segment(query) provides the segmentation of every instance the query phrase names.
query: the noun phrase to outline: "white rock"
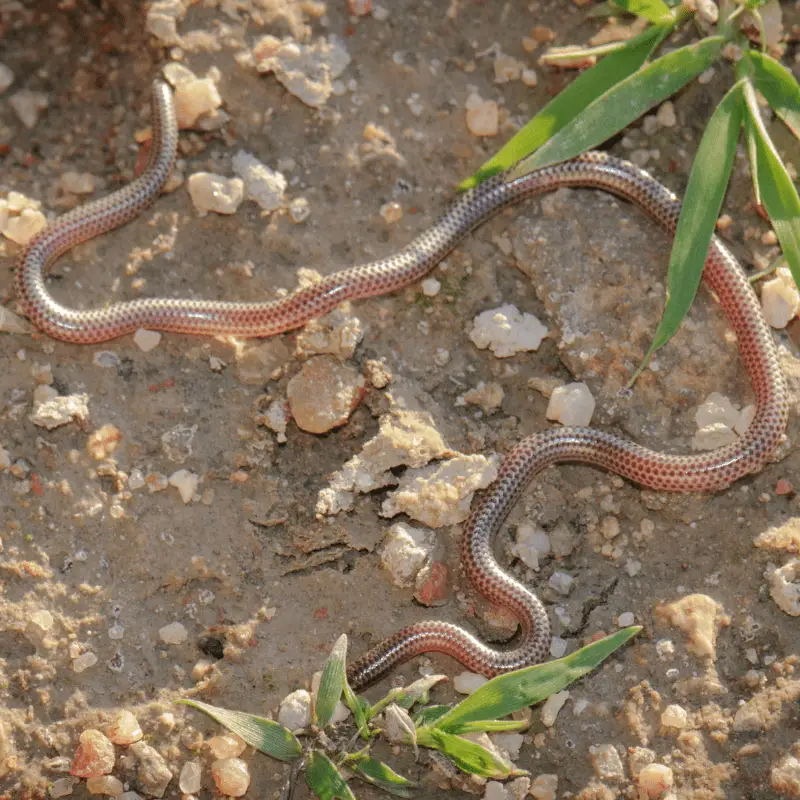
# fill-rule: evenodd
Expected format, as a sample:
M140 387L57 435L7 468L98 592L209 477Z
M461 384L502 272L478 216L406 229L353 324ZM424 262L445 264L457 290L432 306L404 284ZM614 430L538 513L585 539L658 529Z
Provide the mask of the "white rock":
M506 788L510 796L511 800L525 800L529 795L531 784L530 778L526 776L522 776L513 780L506 784Z
M498 51L495 57L493 65L494 69L494 80L496 84L502 84L519 79L524 65L519 61L513 57Z
M72 660L72 668L75 673L81 673L98 663L98 658L96 654L90 651L88 651L80 655Z
M770 595L780 609L790 616L800 616L800 559L795 558L790 560L783 566L772 571L769 577Z
M437 543L435 534L431 531L414 528L404 523L397 523L391 526L385 538L381 558L381 565L391 573L392 582L397 586L404 587L413 585L416 576L430 559Z
M167 644L181 644L188 639L188 631L182 623L176 621L165 626L159 629L159 637L161 641Z
M568 645L568 641L560 637L554 636L551 638L550 654L555 660L561 658L565 655Z
M637 781L640 788L644 790L648 798L659 798L668 790L673 786L673 774L670 768L661 764L653 763L645 766L639 773Z
M476 136L496 136L499 130L499 108L495 101L482 99L479 94L473 92L467 99L465 104L466 116L466 124L470 133Z
M65 192L78 195L89 194L93 193L95 189L95 177L90 173L86 172L80 173L73 171L67 171L60 176L59 181L60 188Z
M33 411L29 416L30 421L36 425L51 430L74 421L81 423L87 422L89 418L88 401L88 393L75 395L50 397L42 402L35 402ZM37 388L45 391L53 388L42 386Z
M584 427L589 425L595 408L595 401L588 386L584 383L572 383L555 388L550 398L546 414L547 419L558 421L567 426L575 426Z
M721 422L717 422L700 429L691 440L691 449L701 451L712 450L736 442L738 438L735 432L729 427Z
M795 798L800 797L800 759L791 754L787 754L774 765L770 772L770 785L772 789L778 792L784 797Z
M510 795L503 784L497 781L487 781L484 791L483 800L510 800Z
M436 278L426 278L422 283L422 290L424 295L430 297L436 296L440 292L441 284Z
M489 736L494 745L506 755L508 760L513 761L519 757L521 748L524 741L524 737L521 733L513 732L504 732L502 733L494 733Z
M179 128L186 129L194 127L200 117L215 112L222 104L222 99L216 86L210 78L183 80L177 84L174 95L175 109Z
M40 642L52 628L54 623L54 619L51 613L46 610L40 610L30 614L25 627L25 637L34 642Z
M618 616L618 625L622 628L631 626L635 624L635 616L633 612L624 612Z
M239 178L230 179L214 173L199 172L188 177L187 188L194 206L202 217L210 211L221 214L235 214L244 198L244 182Z
M567 689L556 693L547 698L541 709L541 720L544 725L549 728L554 725L558 714L570 696L570 692Z
M522 560L525 565L537 572L540 567L540 559L548 555L551 551L551 545L549 536L546 531L523 522L517 527L515 543L512 548L513 554Z
M537 800L556 800L556 795L558 784L558 776L555 774L541 774L536 777L531 784L530 791L531 796Z
M590 746L589 751L595 773L600 780L618 781L624 779L625 775L623 764L618 752L612 744L601 744L599 745Z
M30 334L34 328L25 320L4 307L0 307L0 331L18 334ZM0 231L2 231L2 226L0 226Z
M662 713L660 718L661 724L665 727L673 728L681 730L685 729L688 725L688 713L681 705L673 704L666 707Z
M671 128L677 124L677 119L673 103L670 101L665 101L659 108L656 114L656 118L662 127Z
M10 240L18 244L25 245L37 234L46 227L47 221L44 215L41 211L28 208L24 208L18 216L10 217L3 228L3 235Z
M230 797L242 797L247 791L251 780L247 763L238 758L227 758L214 761L211 765L211 773L216 786L221 794Z
M79 783L79 779L70 776L57 779L58 780L53 781L49 788L49 796L54 799L68 796L73 794L74 786Z
M521 77L522 81L525 85L530 87L534 87L538 85L538 76L535 70L528 68L522 70Z
M527 313L522 314L515 306L508 304L495 309L483 312L475 318L470 335L472 342L480 349L490 348L498 358L511 356L522 351L536 351L547 333L547 328L541 324L535 316Z
M47 108L49 104L49 100L48 95L40 92L23 89L10 96L9 103L25 127L32 130L36 125L39 119L41 112Z
M145 486L145 479L141 470L137 468L134 468L129 475L128 484L128 488L131 490L136 490Z
M14 78L14 72L6 65L0 62L0 94L3 94L13 82Z
M148 352L157 347L160 342L162 337L161 333L144 329L138 329L134 335L134 343L144 352Z
M456 692L467 695L472 693L489 681L488 679L480 674L464 671L455 676L453 680L453 687Z
M557 571L553 573L548 581L548 586L558 593L564 596L568 595L572 588L574 582L574 578L565 572Z
M292 731L303 730L309 726L311 718L311 695L307 690L301 689L293 692L286 696L281 702L278 714L278 722L287 728Z
M188 504L192 499L196 493L199 481L198 475L185 469L181 469L173 473L169 479L169 485L177 488L184 504Z
M244 180L249 198L255 201L264 211L273 211L281 207L287 185L286 178L279 172L272 170L249 153L240 149L231 161L234 173Z
M735 405L725 396L717 392L711 392L695 413L695 420L699 430L716 423L722 423L732 430L740 421L741 413Z
M278 435L276 437L277 442L282 444L287 442L286 432L288 423L290 417L288 407L286 401L282 399L277 399L272 402L268 408L264 417L265 425Z
M177 22L183 18L189 4L183 0L156 0L149 5L145 24L147 32L159 39L162 45L179 45L183 43L177 31Z
M261 38L252 49L257 70L262 73L273 72L286 89L308 105L318 108L324 105L333 92L333 83L349 65L351 59L342 42L333 35L327 40L320 38L311 45L301 44L289 37L280 40L273 36L268 35Z
M768 324L777 329L783 329L796 316L800 313L800 294L788 268L782 267L776 271L776 276L762 285L761 294L762 309Z
M185 794L199 793L202 788L202 763L198 760L185 762L181 770L179 776L179 789Z

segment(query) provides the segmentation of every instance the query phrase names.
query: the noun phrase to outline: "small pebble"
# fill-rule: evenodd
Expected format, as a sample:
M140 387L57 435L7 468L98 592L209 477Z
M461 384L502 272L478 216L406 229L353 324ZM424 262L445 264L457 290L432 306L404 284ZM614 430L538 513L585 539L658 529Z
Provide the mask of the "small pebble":
M547 698L541 709L541 718L542 724L549 728L554 725L558 714L570 696L570 692L567 689L556 693Z
M240 756L244 751L247 745L245 741L240 737L234 734L229 733L213 737L206 742L210 751L215 759L221 759L234 758Z
M645 766L639 773L637 781L639 786L646 794L650 798L659 798L673 786L673 774L670 768L661 764L653 763Z
M677 118L675 112L673 103L670 101L665 101L659 108L655 116L662 127L671 128L677 124Z
M589 425L595 409L595 401L588 386L584 383L573 383L553 389L546 413L547 419L561 422L563 425L584 427Z
M162 642L169 644L180 644L186 641L188 637L188 632L185 626L179 622L174 622L162 627L159 631L159 636Z
M193 205L200 215L204 216L210 211L220 214L235 214L244 199L244 181L240 178L229 179L221 175L204 172L199 172L188 177L187 186Z
M27 129L33 129L37 124L41 114L49 105L49 100L48 95L40 92L23 89L11 95L8 102L15 112L20 120Z
M247 764L238 758L227 758L214 761L211 766L211 772L216 786L221 794L232 797L241 797L246 793L250 783L250 776Z
M271 212L276 210L282 206L287 183L286 179L281 173L271 169L249 153L240 149L232 159L233 172L244 181L249 198L257 203L263 211Z
M143 738L143 732L138 721L132 712L125 710L121 710L117 714L106 732L108 737L114 744L127 746Z
M0 62L0 94L3 94L13 82L14 78L14 72L6 65Z
M467 695L472 693L482 686L487 682L487 678L481 675L475 673L464 671L455 676L453 680L453 687L456 692Z
M593 766L597 777L601 779L615 782L624 779L625 775L624 767L621 759L615 747L611 744L601 744L599 745L590 746L589 751Z
M194 127L201 116L211 114L222 105L222 99L216 86L210 78L200 79L196 78L179 82L175 89L174 96L175 110L179 128L186 129Z
M530 789L531 796L536 800L556 800L558 784L558 776L554 774L539 774L532 782Z
M785 328L792 319L800 313L800 293L788 269L782 266L776 272L775 277L765 282L761 289L761 300L763 313L769 325L777 329Z
M49 796L54 799L68 796L73 794L74 787L78 782L77 778L67 777L56 779L49 787Z
M568 595L571 591L574 582L574 578L565 572L557 571L553 573L548 581L548 586L558 593L564 596Z
M90 651L82 654L72 660L72 668L75 673L81 673L93 666L98 662L98 658L96 654Z
M424 295L430 297L436 296L441 291L441 283L435 278L428 278L422 282L422 290Z
M185 794L189 794L198 793L202 787L202 765L200 761L188 761L182 766L179 776L179 789Z
M399 221L403 216L403 210L401 205L396 202L393 201L383 204L380 208L379 212L387 224L392 224Z
M3 235L10 240L20 245L26 245L32 238L46 227L47 222L44 214L40 211L28 208L24 208L18 216L12 217L7 221L3 229Z
M73 171L67 171L60 176L59 181L59 185L62 190L69 193L79 195L90 194L94 192L95 188L95 177L89 172L80 173Z
M160 332L143 329L138 329L134 335L134 343L144 352L149 352L159 345L162 335Z
M565 655L568 645L568 641L560 637L553 636L551 641L550 652L552 658L557 659L561 658Z
M309 726L311 718L311 695L307 690L301 689L291 693L284 698L280 705L278 716L278 722L291 731L303 730Z
M635 624L635 616L633 612L624 612L619 615L618 622L619 627L623 628L631 626Z
M665 727L673 728L681 730L685 729L688 725L688 713L681 705L673 704L666 707L661 716L661 724Z
M496 136L499 131L499 109L497 103L491 100L483 100L477 93L473 93L468 96L465 106L466 112L466 124L470 133L476 136Z
M89 778L86 785L89 794L98 795L104 795L114 797L119 797L122 793L124 789L123 783L116 777L108 775Z
M89 778L109 774L113 769L115 761L115 753L113 744L104 734L95 729L87 729L80 734L78 747L71 765L70 774L82 778Z
M310 216L311 212L309 201L304 197L293 198L289 206L289 215L291 219L295 224L299 224L305 221Z
M189 504L196 493L199 482L198 475L185 469L181 469L173 473L169 479L169 485L177 488L182 500L184 504Z

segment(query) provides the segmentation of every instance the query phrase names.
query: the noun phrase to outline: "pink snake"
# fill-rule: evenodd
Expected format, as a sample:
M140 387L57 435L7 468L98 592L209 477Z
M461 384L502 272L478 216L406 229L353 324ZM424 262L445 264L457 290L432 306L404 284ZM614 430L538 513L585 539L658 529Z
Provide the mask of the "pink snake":
M100 310L68 309L54 300L44 282L45 269L72 247L133 220L156 199L174 165L178 135L171 92L163 82L155 81L152 91L153 145L147 167L139 177L116 192L63 215L31 241L21 256L16 275L17 296L26 314L40 330L58 339L81 344L102 342L143 328L188 334L266 337L296 328L327 313L343 301L386 294L420 280L471 231L504 207L561 187L592 187L608 191L637 205L667 232L674 233L680 210L679 199L640 168L602 153L591 153L510 181L501 174L458 197L448 212L399 253L377 261L332 273L315 285L276 301L252 303L153 298L114 303ZM707 492L723 489L741 477L760 470L780 441L787 423L788 409L785 383L772 335L761 313L760 304L740 265L716 237L711 244L702 277L714 292L737 337L742 360L751 377L756 400L756 413L747 431L737 442L702 454L683 456L661 454L609 433L587 428L553 428L528 436L505 457L497 480L478 502L464 526L461 555L464 572L482 595L518 616L521 632L511 649L492 649L458 626L432 620L407 627L382 642L349 667L349 677L354 689L371 683L402 662L422 652L439 651L455 657L470 670L490 676L537 663L550 653L550 629L546 610L536 595L501 569L491 550L494 536L531 478L549 465L565 461L596 465L656 491Z

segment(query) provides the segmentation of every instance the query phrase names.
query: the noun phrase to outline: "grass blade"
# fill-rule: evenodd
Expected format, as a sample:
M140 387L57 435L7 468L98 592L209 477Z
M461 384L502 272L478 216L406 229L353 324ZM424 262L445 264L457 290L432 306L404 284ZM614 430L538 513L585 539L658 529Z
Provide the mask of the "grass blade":
M636 72L674 27L670 25L654 26L628 42L618 50L602 59L598 64L581 74L542 109L472 176L461 184L460 189L472 188L489 177L507 169L530 154L566 125L595 99L628 75Z
M278 723L271 720L242 712L220 708L195 700L182 699L177 701L200 710L231 731L239 735L248 744L263 753L282 761L290 761L298 758L302 753L301 744L291 732Z
M306 782L310 789L322 800L355 800L355 797L335 765L322 753L318 751L312 751L309 756L306 771Z
M690 80L702 72L716 59L725 41L722 37L716 36L685 46L663 56L618 82L590 103L535 152L523 160L511 170L510 179L518 178L536 169L567 160L603 143L653 107L674 94Z
M606 658L641 630L639 626L626 628L587 646L561 659L533 666L495 677L478 689L436 722L436 728L452 732L468 722L501 718L538 702L561 690L594 669Z
M413 796L412 790L416 784L394 771L387 765L365 754L355 754L347 759L346 764L354 770L358 777L367 782L380 788L389 793L402 798L409 798Z
M414 722L416 726L432 725L438 719L450 711L451 706L445 705L436 705L421 709L418 714L414 717Z
M345 666L347 650L347 636L343 634L334 645L324 667L316 697L315 708L315 715L317 723L321 728L327 725L333 714L336 706L342 696L345 680Z
M426 747L438 750L449 758L463 771L467 773L500 780L527 773L515 769L512 765L499 758L482 746L463 738L436 728L422 728L418 730L418 743Z
M646 19L652 23L657 24L665 23L672 19L672 12L663 0L612 0L613 4L626 12Z
M514 732L523 730L530 726L530 722L525 720L474 720L476 721L465 722L457 726L453 733L461 734L475 732Z
M753 139L756 153L758 178L763 206L766 210L778 239L788 266L797 285L800 286L800 197L762 121L753 86L749 82L744 85L744 93L749 121L748 134Z
M754 51L749 51L747 57L751 63L756 87L762 94L776 114L799 140L800 138L800 86L790 71L779 62L765 53Z
M646 366L652 354L674 335L691 306L701 281L705 261L730 178L744 114L742 92L745 80L736 83L716 108L706 127L693 163L671 252L667 278L666 304L651 345L642 363L632 378L631 384Z

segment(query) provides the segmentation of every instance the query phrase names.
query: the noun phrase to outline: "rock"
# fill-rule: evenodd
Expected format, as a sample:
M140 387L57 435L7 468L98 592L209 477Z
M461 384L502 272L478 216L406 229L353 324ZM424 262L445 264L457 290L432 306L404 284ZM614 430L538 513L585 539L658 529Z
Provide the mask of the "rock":
M211 772L216 786L221 794L232 797L241 797L246 793L250 783L250 776L247 764L239 758L228 758L214 761L211 766Z
M262 73L272 72L287 90L309 106L319 108L325 104L333 91L333 81L341 75L350 63L351 59L342 42L336 36L330 36L328 40L320 38L312 45L301 44L288 37L281 40L268 34L256 42L252 52L258 71Z
M109 457L117 448L123 437L121 432L114 424L107 423L90 434L87 440L86 447L87 452L95 461L102 461Z
M5 224L2 231L4 236L8 239L20 245L26 245L40 232L46 227L47 221L44 215L41 211L28 208L24 208L18 216L10 217Z
M475 492L488 486L496 478L499 464L499 456L486 457L481 455L460 455L441 462L417 469L410 469L402 476L398 488L390 493L382 505L381 516L390 517L402 513L433 528L457 524L464 521L469 514L471 503Z
M495 101L482 99L479 94L473 92L468 97L465 104L467 128L472 135L485 137L498 135L499 130L499 108Z
M169 479L169 485L177 488L182 500L184 504L190 503L197 492L197 488L199 484L199 476L196 474L185 469L181 469L173 473Z
M791 553L800 554L800 517L792 517L783 524L776 527L770 528L758 535L754 541L754 545L759 548L766 548L774 550L785 550Z
M673 774L671 769L665 765L653 763L646 766L640 771L637 780L639 787L645 792L647 797L652 798L659 798L673 786Z
M30 614L26 623L24 632L26 637L35 644L44 643L48 632L53 629L54 619L51 613L46 610L39 610Z
M307 690L301 689L288 694L281 702L278 714L278 722L291 731L305 730L311 722L311 695Z
M774 765L770 771L770 785L772 789L786 797L795 798L800 797L800 759L789 753L781 759Z
M800 292L795 284L789 269L785 267L781 267L776 270L775 277L763 283L761 290L761 296L762 310L769 325L778 329L785 328L792 319L800 313Z
M466 392L457 400L456 405L472 404L480 407L485 413L490 414L500 408L505 395L504 391L500 385L495 382L486 383L481 380L476 387Z
M635 616L633 612L624 612L618 616L618 626L621 628L629 627L635 624Z
M296 343L296 355L300 357L308 357L314 355L333 355L343 361L351 358L363 336L363 332L360 320L353 316L347 314L339 308L320 319L311 321L297 334Z
M412 527L404 523L397 523L391 526L385 537L381 557L381 565L388 570L395 585L401 587L413 585L416 576L431 558L437 544L437 539L433 532Z
M118 745L129 745L140 740L143 736L143 732L136 717L129 710L121 710L116 715L113 721L107 730L106 733L111 742Z
M673 103L670 101L665 101L659 108L655 116L659 124L663 127L670 128L675 127L677 123L677 119Z
M416 576L415 585L414 599L423 606L430 607L442 605L446 602L449 572L446 564L438 560L433 560L424 566Z
M118 778L108 775L103 776L93 777L87 780L86 788L89 794L98 795L104 795L114 797L121 795L124 789L123 783Z
M290 380L287 387L287 397L290 411L298 427L310 433L321 434L344 424L361 401L365 390L365 379L357 370L329 356L317 356L306 362L299 373Z
M533 315L526 313L522 314L514 305L505 305L495 309L483 312L475 318L470 338L478 349L490 348L497 358L509 357L519 352L537 350L548 331Z
M29 334L33 331L33 327L25 320L4 307L0 307L0 331L17 334ZM0 232L2 232L2 224L0 224Z
M547 698L541 709L541 718L542 724L549 728L554 725L558 714L570 696L570 692L567 689L556 693Z
M568 641L560 637L554 636L551 638L550 654L554 659L560 659L565 655L568 645Z
M464 671L455 676L453 680L453 687L456 692L467 695L472 693L489 681L482 675L466 671Z
M625 773L622 761L619 754L613 744L602 744L589 747L589 752L595 773L600 780L619 781L624 779Z
M734 443L739 439L736 433L723 423L717 422L700 429L691 441L691 449L699 451L704 451L713 450Z
M152 747L140 741L132 744L127 751L133 754L137 761L137 780L140 790L147 795L157 798L162 798L172 777L172 773L169 769L163 757Z
M200 172L189 176L187 186L193 205L201 216L205 216L210 210L220 214L235 214L244 198L244 182L239 178L229 179L219 174Z
M49 797L54 799L72 795L74 787L80 782L77 778L69 777L64 777L53 781L49 788Z
M37 426L51 430L74 421L81 423L87 422L89 418L88 401L88 394L80 394L76 395L51 397L39 403L35 403L33 411L29 416L30 421Z
M232 160L233 172L243 180L247 189L248 197L253 200L265 211L273 211L281 207L287 185L286 178L279 172L272 170L249 153L243 150L239 150Z
M49 99L47 94L40 92L22 89L10 96L9 100L9 104L15 112L20 120L27 129L33 129L37 124L41 114L49 105Z
M108 774L113 770L115 762L115 755L113 743L102 733L95 729L87 729L80 734L78 747L71 765L70 774L80 778L90 778Z
M291 221L296 224L300 224L306 221L309 217L311 213L311 207L307 198L303 197L296 197L291 200L288 211Z
M134 342L142 352L149 352L159 345L162 335L160 332L143 329L138 329L134 335Z
M434 297L441 291L441 283L436 278L430 277L422 281L421 286L424 295L428 297Z
M764 726L764 722L757 703L749 701L738 708L734 716L733 727L736 732L759 732L763 730Z
M281 339L272 339L262 343L246 346L241 355L237 356L237 377L244 383L254 385L265 383L270 380L278 379L291 358L291 351Z
M62 191L76 195L88 195L93 193L95 189L95 177L90 173L86 172L80 173L73 171L67 171L62 174L59 179L59 185Z
M514 761L519 757L521 748L524 741L524 737L521 733L513 732L507 732L503 733L494 733L489 736L495 746L503 753L507 760Z
M14 72L6 65L0 62L0 95L4 93L14 81Z
M510 795L503 784L497 781L488 781L484 789L483 800L510 800Z
M148 6L145 26L147 31L158 39L162 45L182 45L182 40L177 31L177 22L184 18L189 3L185 0L156 0Z
M202 763L198 760L185 762L181 770L179 776L179 788L182 793L187 794L195 794L200 792L202 787Z
M273 400L263 417L263 424L277 434L276 439L277 443L287 443L286 433L287 427L290 417L288 405L284 399Z
M508 55L498 51L495 56L493 65L494 71L494 82L497 84L502 84L520 79L524 65L523 63Z
M660 719L662 726L679 730L685 730L688 726L688 712L681 706L676 704L668 705L662 713Z
M780 609L790 616L800 616L800 559L795 558L789 561L783 566L772 571L769 577L770 595Z
M238 757L243 753L247 746L245 741L237 735L230 733L216 736L208 740L207 745L211 753L215 759L221 759Z
M720 626L730 624L722 606L706 595L692 593L670 604L659 606L656 610L656 615L688 635L689 640L687 649L696 655L716 659L716 637Z
M167 459L178 464L183 464L193 454L193 443L198 427L196 424L191 426L183 424L178 424L161 435L161 440L162 450Z
M589 425L595 408L595 401L588 386L583 383L572 383L554 389L550 399L546 413L547 419L558 421L567 426L574 426L585 427Z
M565 572L557 571L553 573L548 581L548 586L562 596L566 596L571 592L574 581L574 578Z
M221 107L222 99L214 82L209 78L196 78L187 80L183 80L176 85L174 96L175 108L179 129L188 129L195 126L200 117L211 114Z
M529 777L523 776L513 780L506 784L506 788L510 796L511 800L524 800L528 797L531 785L531 781Z
M159 631L159 637L161 641L167 644L181 644L187 640L188 636L188 632L185 626L181 623L177 621L162 627Z
M517 526L516 540L512 548L512 554L521 559L526 566L535 571L540 570L540 560L551 553L551 541L546 531L528 524L524 523Z
M72 660L72 668L75 673L81 673L98 663L98 656L93 652L89 651L81 654Z
M577 535L566 521L560 520L549 533L550 542L553 554L558 558L564 558L572 553L577 545Z
M541 774L534 779L530 788L530 795L537 800L556 800L556 795L558 784L558 776L554 774Z

